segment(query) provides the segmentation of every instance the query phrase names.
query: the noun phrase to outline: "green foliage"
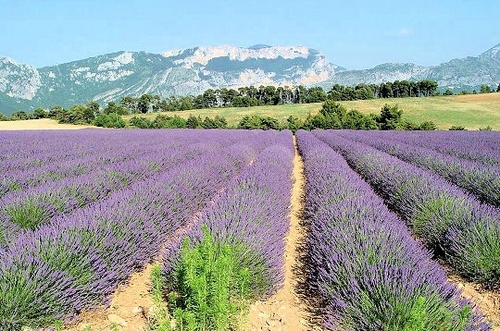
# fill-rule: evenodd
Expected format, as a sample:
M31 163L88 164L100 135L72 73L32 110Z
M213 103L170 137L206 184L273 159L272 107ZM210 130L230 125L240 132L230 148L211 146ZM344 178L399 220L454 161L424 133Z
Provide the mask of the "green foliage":
M489 126L479 128L479 131L492 131L492 130L491 126L487 125Z
M202 128L207 129L222 129L227 127L227 121L224 117L217 115L213 119L208 117L204 117L206 118L201 123Z
M151 293L153 298L154 310L154 319L150 323L149 327L153 330L162 331L171 331L171 317L168 312L168 308L163 293L163 282L161 274L161 268L159 264L155 264L152 269L150 278L152 286L151 289Z
M442 305L438 305L434 298L417 297L407 314L406 319L402 328L396 328L393 330L412 331L433 331L437 330L444 331L465 331L467 321L471 314L472 310L470 306L466 306L458 312L455 313L456 318L452 318L452 310Z
M419 126L419 130L425 130L429 131L436 130L436 125L431 121L424 121L426 122L422 122Z
M102 113L108 115L112 113L115 113L119 115L127 115L128 113L127 109L121 105L117 105L115 102L111 101L110 101L105 108L104 108Z
M290 115L287 119L285 128L293 132L294 133L301 128L303 124L301 120L298 118Z
M265 130L270 129L279 130L280 126L277 119L268 116L252 115L250 116L244 116L238 124L238 129L263 129Z
M32 199L28 199L22 203L14 206L10 206L4 207L5 213L10 217L10 221L18 225L23 229L28 229L33 230L39 226L41 221L47 217L48 211L42 207L39 203Z
M115 113L112 113L107 115L105 114L101 114L96 117L93 124L99 127L110 128L124 128L126 125L125 121L123 120L121 116Z
M444 236L450 225L454 220L467 213L470 207L465 200L458 198L451 197L446 195L443 195L432 199L429 199L416 206L416 210L412 218L412 225L413 231L418 237L425 238L428 244L428 246L439 250L439 245L443 240Z
M248 301L251 297L251 279L249 270L240 264L238 257L238 246L219 243L214 240L207 227L203 226L203 237L200 243L192 247L188 238L184 239L180 255L180 262L175 270L175 284L173 284L174 291L169 294L170 307L179 330L229 330L237 328L240 314L248 309Z
M381 108L380 119L381 130L396 130L400 127L401 119L403 111L399 109L397 105L390 105L386 104Z
M35 109L33 115L31 117L35 119L40 119L49 117L48 116L48 112L44 109L40 107Z
M484 84L480 86L480 93L489 93L493 92L493 91L489 85Z
M468 278L486 285L492 288L499 285L500 279L500 242L498 239L500 236L500 230L495 226L496 220L483 218L471 225L470 223L455 232L454 237L455 244L451 251L451 256L450 260L457 270Z
M465 131L468 130L464 127L459 125L454 125L450 127L449 130Z
M182 128L186 128L186 120L182 118L177 115L171 116L164 116L166 115L158 114L152 124L151 128L162 129Z
M186 121L186 127L192 129L202 128L202 120L200 116L197 117L193 115L190 115Z
M454 94L452 90L449 88L447 88L443 94L445 96L453 95Z
M135 116L131 118L129 122L131 126L142 129L148 129L153 127L153 123L148 119L145 117L143 117Z
M27 120L31 118L29 114L24 111L16 111L11 114L11 119L14 120Z

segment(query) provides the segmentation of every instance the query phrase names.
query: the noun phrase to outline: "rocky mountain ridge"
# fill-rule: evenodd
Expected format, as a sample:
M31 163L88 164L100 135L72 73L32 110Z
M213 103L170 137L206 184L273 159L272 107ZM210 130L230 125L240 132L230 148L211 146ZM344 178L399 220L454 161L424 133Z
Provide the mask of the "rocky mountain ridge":
M104 104L110 101L118 101L125 95L137 97L145 93L156 94L163 98L174 95L200 94L211 88L237 88L243 86L273 85L277 86L318 85L329 90L333 84L354 85L361 83L378 83L397 80L413 80L432 79L438 81L440 88L472 89L484 84L495 86L500 82L500 43L479 56L453 60L436 66L426 67L410 63L404 64L390 63L363 70L348 70L329 62L320 51L301 46L279 46L257 45L247 48L231 46L202 46L189 49L168 51L161 54L122 51L48 67L37 68L0 56L0 111L7 115L16 110L32 110L37 107L47 108L53 105L68 107L76 103L85 103L92 100Z

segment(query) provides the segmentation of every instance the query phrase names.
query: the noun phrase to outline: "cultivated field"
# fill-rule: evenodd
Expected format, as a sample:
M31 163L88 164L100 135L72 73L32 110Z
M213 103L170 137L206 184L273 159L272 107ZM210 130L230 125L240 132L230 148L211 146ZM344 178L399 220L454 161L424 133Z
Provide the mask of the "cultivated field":
M84 130L76 131L1 131L0 163L3 173L0 186L0 329L17 331L25 327L58 326L81 315L85 324L69 324L68 330L85 330L192 329L222 330L249 329L300 330L422 330L498 330L500 325L498 288L500 284L500 183L499 132L420 132L298 131L295 148L290 131L194 130ZM133 291L127 293L128 302L113 300L133 274L131 283L137 297L150 295L150 300L135 300ZM109 302L114 304L100 316L81 313ZM133 275L146 267L151 278ZM280 311L281 306L288 306L293 314ZM303 159L303 180L299 180L302 164ZM297 197L301 189L304 201Z
M372 113L379 114L384 104L396 104L404 111L403 118L419 123L425 121L433 121L439 130L446 130L453 126L463 126L470 130L477 130L489 126L494 130L500 130L500 93L445 96L425 98L413 98L379 99L341 102L348 110L355 109L367 114ZM310 113L314 116L321 108L321 103L308 104L264 106L245 108L217 108L183 111L168 114L175 114L187 119L189 115L214 117L216 115L224 116L230 126L236 126L242 117L255 114L265 116L270 116L285 121L290 115L303 119ZM147 114L148 118L153 119L157 114ZM133 116L125 116L126 120Z
M56 120L50 119L37 119L35 120L11 121L0 121L0 131L5 130L60 130L72 130L93 127L95 126L87 126L67 124L59 124Z

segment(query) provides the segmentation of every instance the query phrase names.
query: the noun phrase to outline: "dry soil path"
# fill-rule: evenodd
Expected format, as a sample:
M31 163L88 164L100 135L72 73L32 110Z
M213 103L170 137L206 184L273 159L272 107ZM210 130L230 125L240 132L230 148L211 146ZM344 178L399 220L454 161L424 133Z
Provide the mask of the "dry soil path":
M301 218L302 212L305 180L303 172L303 162L297 150L296 141L294 136L295 151L293 173L294 181L291 199L291 222L289 231L286 240L285 263L285 279L283 288L279 290L276 294L264 301L258 301L251 306L248 320L248 324L245 330L254 331L260 330L271 331L290 330L288 331L322 330L312 325L312 320L307 312L306 306L297 293L297 289L300 281L300 277L294 270L300 269L300 262L299 253L297 249L303 241L305 235L305 231L301 226Z

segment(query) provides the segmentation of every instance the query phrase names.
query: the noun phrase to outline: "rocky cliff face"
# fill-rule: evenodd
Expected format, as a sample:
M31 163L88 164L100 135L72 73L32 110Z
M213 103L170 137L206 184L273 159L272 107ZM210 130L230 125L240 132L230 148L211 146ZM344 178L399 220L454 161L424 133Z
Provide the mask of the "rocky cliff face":
M19 64L8 58L0 58L0 111L7 114L20 109L30 111L37 107L49 107L57 104L65 107L94 100L103 103L120 100L125 95L137 97L145 93L156 94L164 98L173 95L200 94L210 88L237 88L243 86L273 85L277 86L320 85L329 90L333 84L354 85L361 83L378 83L397 80L414 80L431 79L436 80L441 88L477 88L482 84L497 85L500 81L500 43L477 57L458 59L433 67L424 67L413 64L383 64L367 70L348 70L330 63L319 51L300 46L276 46L258 45L248 48L229 46L200 47L157 54L141 52L118 52L38 69L28 65Z

